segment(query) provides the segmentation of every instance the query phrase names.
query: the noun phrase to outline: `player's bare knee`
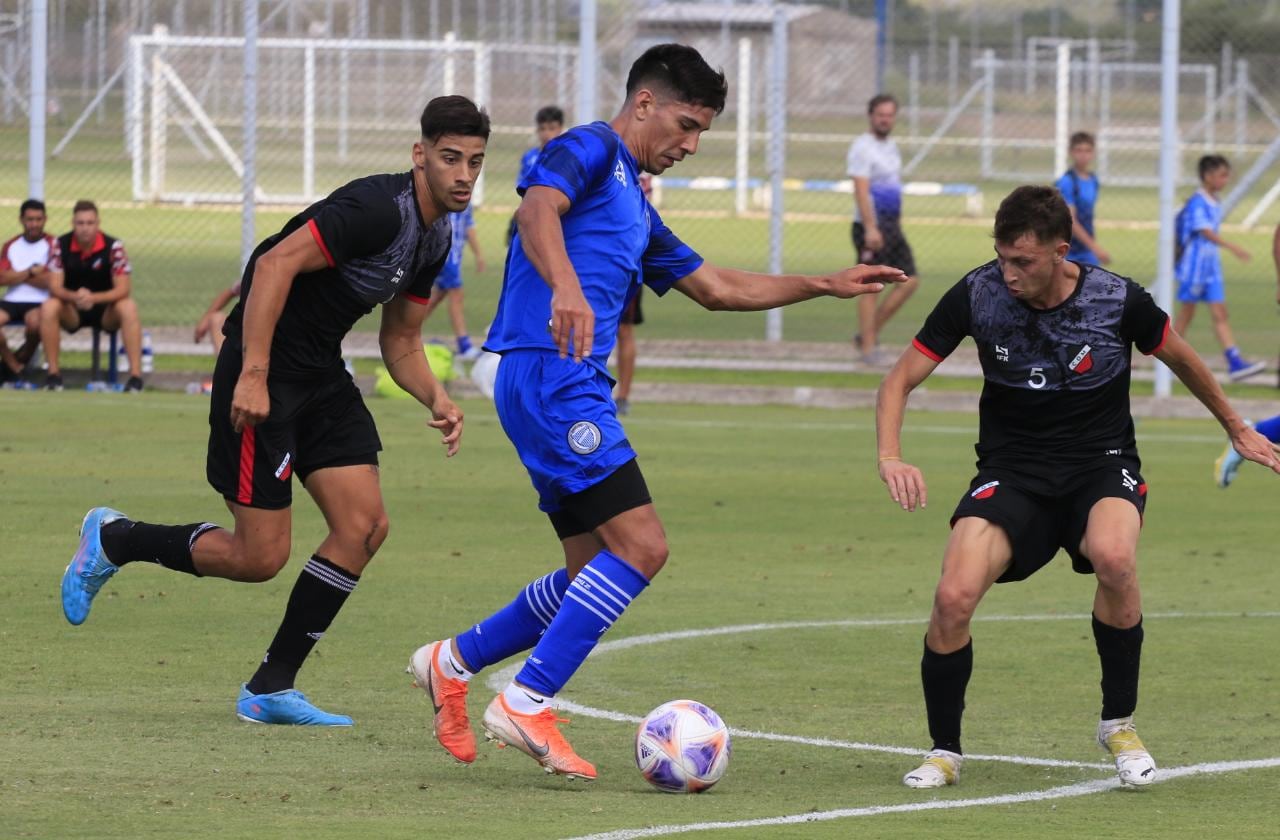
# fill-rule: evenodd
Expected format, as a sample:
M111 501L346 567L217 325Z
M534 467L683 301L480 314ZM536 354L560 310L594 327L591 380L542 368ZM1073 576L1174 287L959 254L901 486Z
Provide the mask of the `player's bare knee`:
M941 581L935 591L934 610L940 620L948 624L960 622L967 624L976 610L981 594L977 588L963 584Z
M1094 550L1090 558L1099 585L1107 589L1116 590L1126 589L1136 583L1136 559L1134 553L1126 547L1118 547L1113 549Z
M362 554L366 560L371 559L386 539L389 532L389 520L384 509L352 512L332 530L332 536L343 546L353 552Z
M266 582L272 580L287 564L289 557L289 546L286 540L284 544L253 549L237 542L237 549L240 554L240 562L237 564L239 571L235 578L244 582Z
M656 576L666 563L669 555L669 548L664 534L646 540L637 542L627 546L615 552L625 561L651 580Z

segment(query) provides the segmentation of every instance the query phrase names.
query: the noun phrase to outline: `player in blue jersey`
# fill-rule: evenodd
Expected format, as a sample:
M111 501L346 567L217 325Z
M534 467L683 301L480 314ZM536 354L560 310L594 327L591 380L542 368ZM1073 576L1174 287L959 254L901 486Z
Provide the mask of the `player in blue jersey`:
M509 253L501 298L485 348L502 354L494 395L499 418L530 476L563 549L565 566L531 582L504 608L450 640L426 644L412 655L409 669L432 700L436 738L455 758L468 763L477 755L466 709L467 681L480 670L532 647L523 668L483 713L486 736L530 754L547 772L593 780L596 768L575 754L556 726L552 700L613 623L662 568L669 554L665 533L610 394L612 382L605 365L625 306L643 284L660 296L674 288L709 310L763 310L824 295L848 299L906 279L898 268L861 266L823 276L767 275L710 265L672 233L642 194L640 173L660 174L698 149L700 137L725 105L726 80L691 47L666 43L649 49L631 66L623 106L613 121L578 126L550 143L520 187L524 197L517 213L519 232Z
M559 106L549 105L539 109L535 116L536 133L538 144L528 149L521 157L519 172L516 181L517 189L532 171L542 150L548 142L564 132L564 112ZM517 232L516 218L513 216L508 229L507 242L509 246Z
M1055 185L1063 197L1072 213L1072 239L1066 259L1079 263L1106 265L1110 262L1110 254L1098 244L1095 237L1094 213L1100 187L1099 181L1091 169L1095 154L1095 139L1090 133L1081 131L1072 135L1068 144L1073 166L1057 180Z
M1223 349L1230 378L1238 381L1262 372L1266 364L1245 360L1238 349L1228 320L1220 248L1225 248L1242 261L1249 261L1250 253L1240 246L1225 240L1219 234L1222 217L1218 196L1230 179L1231 169L1227 159L1218 155L1206 155L1201 158L1198 165L1201 188L1189 198L1177 217L1176 233L1178 254L1175 270L1178 286L1179 309L1174 327L1180 335L1184 335L1194 316L1197 304L1203 302L1209 307L1215 333Z
M1218 486L1225 489L1234 481L1239 470L1245 459L1234 447L1229 440L1223 452L1215 462L1214 467L1215 480ZM1280 414L1257 423L1255 429L1273 443L1280 443ZM1277 303L1280 304L1280 224L1273 233L1272 254L1277 280Z
M486 265L479 244L472 211L469 206L462 211L449 214L451 229L451 248L444 266L436 279L424 318L428 318L444 300L448 299L448 310L455 336L458 355L468 361L473 361L480 356L480 349L472 343L466 327L463 306L462 264L465 246L469 245L475 258L476 273L484 273Z

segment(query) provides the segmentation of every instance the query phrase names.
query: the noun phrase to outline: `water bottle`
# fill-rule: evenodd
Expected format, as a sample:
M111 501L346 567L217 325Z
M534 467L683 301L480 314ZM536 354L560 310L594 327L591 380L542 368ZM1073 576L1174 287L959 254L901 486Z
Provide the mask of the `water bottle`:
M151 374L154 369L154 362L152 342L150 333L144 330L142 337L141 365L143 374Z

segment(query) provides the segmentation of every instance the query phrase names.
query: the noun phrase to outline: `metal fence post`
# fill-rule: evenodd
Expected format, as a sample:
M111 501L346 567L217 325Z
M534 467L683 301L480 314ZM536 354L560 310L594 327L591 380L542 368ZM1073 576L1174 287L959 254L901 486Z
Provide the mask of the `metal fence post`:
M771 57L769 64L768 103L770 196L769 246L770 250L769 271L774 274L782 274L784 239L784 180L786 159L787 101L787 68L788 54L786 9L778 6L774 13L772 30ZM781 309L775 308L766 313L766 340L773 342L781 341L783 334L783 317Z

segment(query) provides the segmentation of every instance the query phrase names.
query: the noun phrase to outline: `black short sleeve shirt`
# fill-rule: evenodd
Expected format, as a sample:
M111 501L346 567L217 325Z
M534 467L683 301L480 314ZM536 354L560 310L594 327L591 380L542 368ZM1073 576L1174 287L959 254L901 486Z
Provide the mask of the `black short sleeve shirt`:
M967 335L976 342L984 377L977 450L979 467L1003 467L1052 477L1075 467L1083 467L1111 453L1137 457L1129 399L1131 347L1151 355L1162 345L1169 330L1169 318L1139 284L1095 266L1080 265L1081 274L1076 289L1066 301L1050 309L1035 309L1008 292L996 261L974 270L944 294L913 341L914 348L938 362L950 355Z

